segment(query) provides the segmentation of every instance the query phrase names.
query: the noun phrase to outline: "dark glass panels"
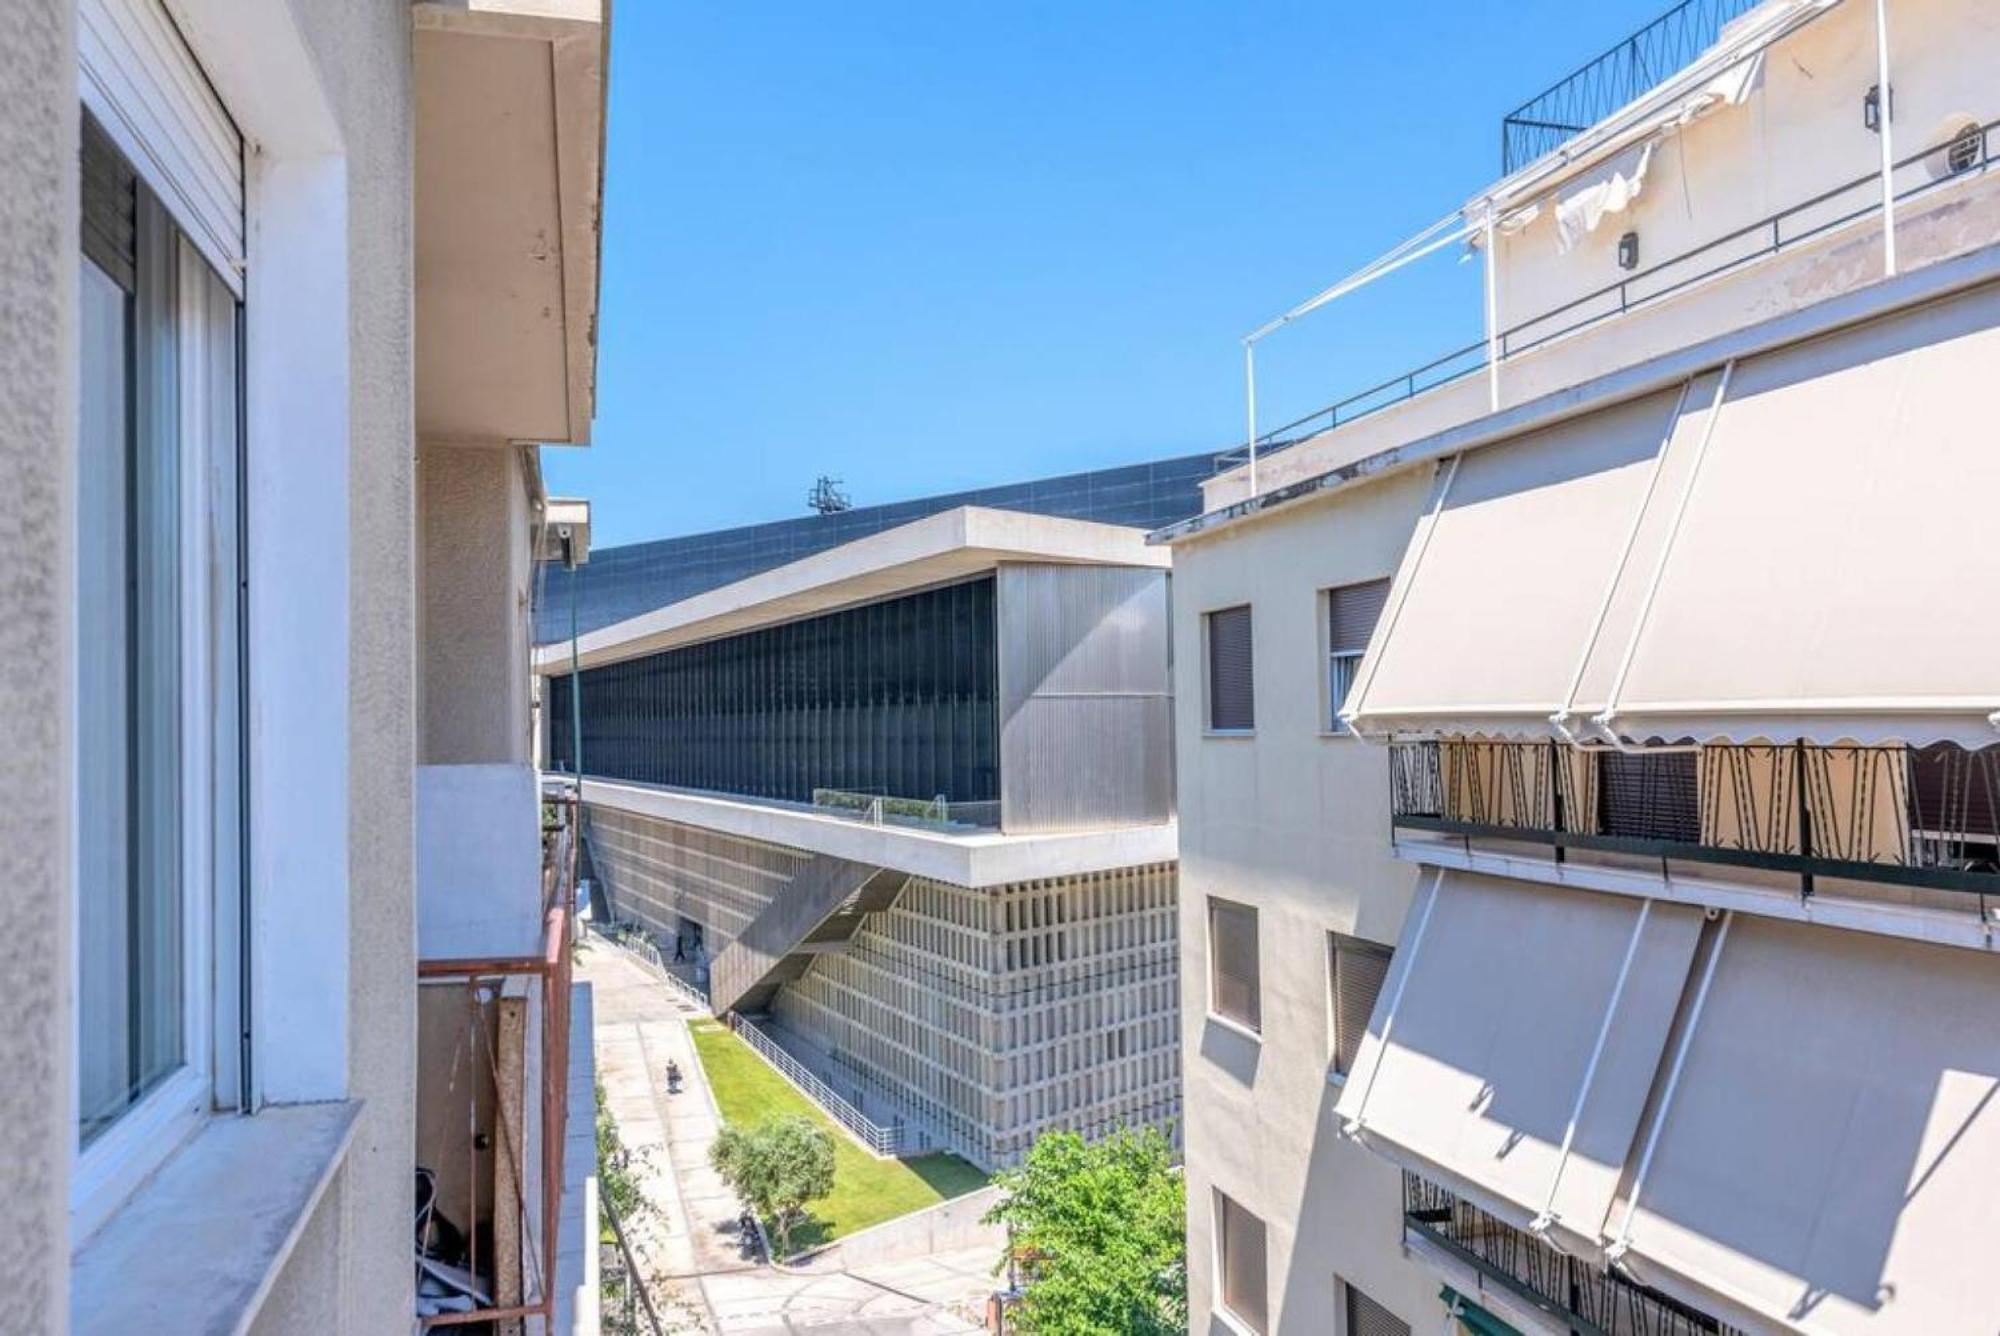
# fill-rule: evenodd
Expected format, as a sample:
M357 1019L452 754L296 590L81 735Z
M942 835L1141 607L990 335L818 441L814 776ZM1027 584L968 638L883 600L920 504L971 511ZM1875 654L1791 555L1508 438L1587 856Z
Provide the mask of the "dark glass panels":
M999 795L994 581L990 576L587 670L582 673L583 771L592 776L807 803L818 789L927 800L941 795L953 804L996 801ZM551 768L573 769L569 678L549 678L548 710Z

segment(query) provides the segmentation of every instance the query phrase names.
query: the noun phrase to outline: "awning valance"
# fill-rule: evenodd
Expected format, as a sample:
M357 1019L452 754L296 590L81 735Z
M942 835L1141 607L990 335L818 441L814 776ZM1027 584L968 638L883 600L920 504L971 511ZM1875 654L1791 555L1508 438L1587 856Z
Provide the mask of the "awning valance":
M1336 1106L1345 1126L1377 1151L1521 1227L1553 1228L1566 1247L1586 1253L1596 1249L1691 967L1703 920L1699 909L1441 870L1413 907L1359 1053Z
M2000 621L1988 607L2000 585L2000 551L1979 511L1980 499L2000 494L2000 443L1978 389L2000 364L2000 287L1992 285L1697 375L1683 386L1468 453L1442 466L1432 507L1415 530L1346 714L1363 733L1620 739L1992 744L2000 740Z
M1439 470L1430 504L1413 535L1345 714L1365 732L1408 731L1550 734L1549 717L1568 697L1579 654L1603 601L1605 586L1645 496L1680 397L1678 390L1641 398L1449 460Z
M1636 1278L1743 1326L1774 1324L1830 1334L2000 1331L2000 1290L1991 1284L1993 1243L2000 1230L2000 961L1986 953L1739 914L1728 921L1668 1061L1653 1132L1634 1150L1635 1177L1610 1215L1611 1251Z

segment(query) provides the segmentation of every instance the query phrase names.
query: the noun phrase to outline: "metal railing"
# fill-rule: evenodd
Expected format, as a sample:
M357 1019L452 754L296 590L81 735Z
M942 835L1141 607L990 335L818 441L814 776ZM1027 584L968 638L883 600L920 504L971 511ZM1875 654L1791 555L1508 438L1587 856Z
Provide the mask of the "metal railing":
M612 1240L600 1244L599 1292L601 1330L614 1336L667 1336L645 1281L644 1273L630 1247L617 1214L608 1198L600 1198L600 1210L610 1229ZM645 1320L644 1327L639 1323L642 1314Z
M1611 319L1634 312L1882 212L1880 170L1864 173L1741 227L1735 228L1495 332L1494 346L1502 363ZM1258 438L1259 459L1486 369L1488 344L1482 339L1261 433ZM1957 145L1970 144L1976 151L1960 158L1952 171L1927 177L1894 193L1900 205L1985 174L1995 165L2000 118L1973 128L1973 138L1962 141L1959 135L1934 143L1893 163L1891 175L1940 160ZM1215 455L1218 472L1246 463L1248 450L1240 446Z
M591 932L598 939L629 953L680 997L705 1012L712 1012L712 1006L707 992L675 971L649 933L640 925L628 922L615 922L605 925L592 925Z
M869 1118L754 1024L732 1011L726 1018L728 1026L755 1052L875 1154L886 1157L903 1154L906 1143L906 1128L900 1121L885 1126Z
M1566 1255L1547 1242L1511 1226L1406 1169L1403 1175L1405 1229L1432 1243L1522 1301L1583 1336L1740 1336L1738 1330L1665 1294L1604 1268Z
M1507 175L1548 153L1650 91L1713 46L1725 24L1755 8L1762 0L1685 0L1612 47L1583 64L1506 115L1502 122L1502 175Z
M999 819L999 803L991 800L952 802L943 793L928 799L900 797L885 794L829 788L813 788L810 806L832 814L853 818L874 825L899 824L995 826Z
M1972 751L1953 746L1708 744L1698 748L1692 787L1664 784L1625 790L1626 801L1685 804L1687 811L1615 813L1603 800L1603 751L1578 749L1561 742L1402 741L1390 744L1391 830L1549 845L1559 862L1569 849L1733 866L1797 875L1803 896L1813 894L1817 877L2000 896L2000 745ZM1696 838L1661 838L1659 830L1699 831Z

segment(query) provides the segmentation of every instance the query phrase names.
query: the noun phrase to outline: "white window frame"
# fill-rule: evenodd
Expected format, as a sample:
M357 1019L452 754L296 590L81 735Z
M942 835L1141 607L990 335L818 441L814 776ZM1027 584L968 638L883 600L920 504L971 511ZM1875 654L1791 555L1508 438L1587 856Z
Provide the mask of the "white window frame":
M1225 896L1209 894L1203 897L1204 920L1206 991L1206 1019L1260 1044L1262 1040L1262 914L1259 906ZM1249 911L1255 921L1257 981L1255 990L1257 1022L1254 1026L1244 1021L1221 1012L1216 1002L1217 954L1214 925L1217 904Z
M219 715L218 672L237 673L236 662L220 663L215 650L224 619L239 615L233 595L220 607L216 559L224 551L246 560L237 543L239 485L217 496L217 420L229 422L227 476L234 481L243 458L237 440L245 367L234 331L235 400L213 404L203 382L209 363L189 351L203 346L206 275L215 267L197 238L202 234L175 210L180 193L147 158L126 153L139 180L159 199L180 231L169 263L177 268L175 324L178 386L179 634L179 827L182 1000L181 1064L124 1111L87 1146L80 1144L82 1022L73 1008L69 1070L70 1240L74 1247L92 1235L222 1105L235 1105L234 1090L218 1090L218 1070L234 1076L234 1059L218 1065L218 1050L233 1042L241 960L241 930L235 904L218 905L218 893L236 894L239 866L218 867L216 837L218 766L238 764L250 741ZM71 996L81 996L82 849L76 824L71 825ZM72 756L80 753L79 719L72 711L68 743ZM81 569L71 566L72 603L81 597ZM234 299L240 276L221 274ZM231 531L223 544L217 529L225 523ZM231 998L222 1006L217 994L226 988ZM249 801L231 779L239 803ZM217 1034L226 1017L229 1034Z
M1386 581L1391 577L1375 577L1367 579L1343 582L1323 587L1317 595L1317 639L1322 666L1320 715L1322 735L1333 737L1351 738L1359 735L1340 718L1341 706L1357 679L1366 654L1366 645L1358 650L1341 651L1334 648L1332 638L1333 595L1339 590ZM1349 674L1343 690L1335 691L1335 679L1341 666L1345 666Z

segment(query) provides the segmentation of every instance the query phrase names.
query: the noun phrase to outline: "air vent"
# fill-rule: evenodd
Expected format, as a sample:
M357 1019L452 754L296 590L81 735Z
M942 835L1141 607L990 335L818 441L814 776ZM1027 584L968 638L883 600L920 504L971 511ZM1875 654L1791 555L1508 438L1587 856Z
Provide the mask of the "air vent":
M1945 175L1959 175L1979 167L1985 158L1985 137L1983 129L1979 125L1967 123L1951 137L1944 150Z

